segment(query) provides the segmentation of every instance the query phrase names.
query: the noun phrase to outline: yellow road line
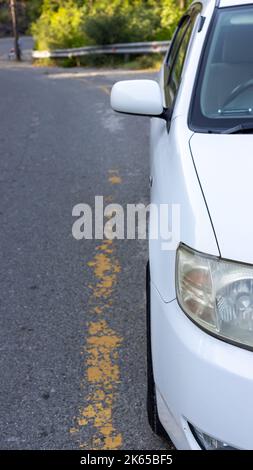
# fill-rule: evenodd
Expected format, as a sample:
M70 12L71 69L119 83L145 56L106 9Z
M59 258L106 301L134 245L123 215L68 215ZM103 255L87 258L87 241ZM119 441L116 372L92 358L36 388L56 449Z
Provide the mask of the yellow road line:
M88 356L87 363L87 380L93 389L87 398L87 406L81 412L81 416L79 419L79 426L90 424L94 427L95 433L93 433L91 445L93 449L119 449L122 443L122 436L115 428L113 421L113 408L116 398L117 385L120 380L120 374L117 362L118 353L118 349L121 343L121 338L110 328L105 320L100 320L96 322L90 322L89 327L87 343L87 352ZM84 445L81 447L88 447Z
M120 177L121 176L113 175L108 178L108 179L111 184L120 184L122 181Z
M110 96L110 87L103 85L99 86L98 88L105 93Z
M112 169L114 170L109 170L109 174L108 179L109 182L114 185L115 184L120 184L122 181L121 176L120 178L118 170L116 170Z
M85 398L85 404L80 408L78 416L75 421L75 427L69 431L77 435L80 447L93 450L118 449L122 447L122 435L116 429L113 417L113 410L117 400L118 386L120 382L120 370L118 362L118 353L123 339L109 326L106 314L113 304L112 295L117 282L121 267L119 262L115 255L115 248L112 240L104 240L97 248L93 259L88 262L88 267L93 270L93 280L90 286L91 294L89 305L89 311L92 316L97 315L97 319L88 322L88 330L86 344L82 355L85 357L86 373L83 385L88 390L88 394ZM90 437L84 444L80 433L86 426ZM113 176L117 176L117 170L113 170Z

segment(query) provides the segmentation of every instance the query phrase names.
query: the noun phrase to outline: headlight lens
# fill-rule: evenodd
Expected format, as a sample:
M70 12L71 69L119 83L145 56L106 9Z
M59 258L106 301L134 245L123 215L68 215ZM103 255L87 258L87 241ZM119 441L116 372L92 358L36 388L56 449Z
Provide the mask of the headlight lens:
M190 318L208 331L226 340L250 347L253 347L253 266L227 261L197 252L189 248L184 245L180 245L177 252L177 261L176 284L178 301L181 307Z
M203 432L198 428L188 423L191 430L195 438L202 449L207 450L239 450L235 448L222 441L217 440L219 439L214 438Z

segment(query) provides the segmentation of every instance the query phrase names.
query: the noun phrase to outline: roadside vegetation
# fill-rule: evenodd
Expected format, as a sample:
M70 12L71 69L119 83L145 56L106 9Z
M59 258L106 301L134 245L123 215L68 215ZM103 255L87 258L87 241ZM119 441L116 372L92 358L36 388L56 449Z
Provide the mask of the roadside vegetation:
M23 35L28 33L31 24L40 16L43 4L43 0L16 0L17 15L18 21L18 25L19 33ZM10 0L0 0L0 37L4 37L12 35L12 27L10 11Z
M17 0L19 27L22 23L22 29L27 25L26 32L32 34L35 40L35 48L39 50L47 50L59 48L66 48L79 47L87 45L100 45L118 43L159 40L169 40L180 16L190 2L186 0ZM122 63L126 62L126 58L116 57L97 57L65 60L60 63L65 66L82 65L106 65L117 66L118 62ZM139 62L148 67L153 66L157 61L157 56L155 57L141 57L127 58L127 62L137 67ZM1 4L7 6L8 1L0 0L0 19L2 14L6 23L7 8L1 8Z
M182 11L187 5L188 1L176 0L43 0L40 17L32 23L31 29L38 50L69 47L78 47L83 45L104 44L111 44L119 42L132 42L169 39Z

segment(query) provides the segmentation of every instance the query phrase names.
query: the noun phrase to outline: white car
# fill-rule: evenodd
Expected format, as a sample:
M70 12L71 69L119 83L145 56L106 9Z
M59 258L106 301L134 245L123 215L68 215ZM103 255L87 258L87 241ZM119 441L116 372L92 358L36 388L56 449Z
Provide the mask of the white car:
M253 1L205 0L194 2L179 23L161 69L159 83L151 80L122 81L115 84L111 94L111 107L118 112L151 116L151 202L155 204L180 204L180 240L175 250L163 250L161 237L149 240L149 262L147 279L148 383L148 415L152 429L158 434L168 434L177 449L253 449L253 218L251 212L253 198Z

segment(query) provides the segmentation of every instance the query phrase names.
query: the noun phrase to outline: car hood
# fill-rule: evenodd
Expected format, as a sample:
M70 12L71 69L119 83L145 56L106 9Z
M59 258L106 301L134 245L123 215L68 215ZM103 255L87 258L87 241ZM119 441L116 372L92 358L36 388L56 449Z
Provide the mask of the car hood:
M195 166L213 225L222 257L253 264L253 135L236 135L194 134L189 142Z

